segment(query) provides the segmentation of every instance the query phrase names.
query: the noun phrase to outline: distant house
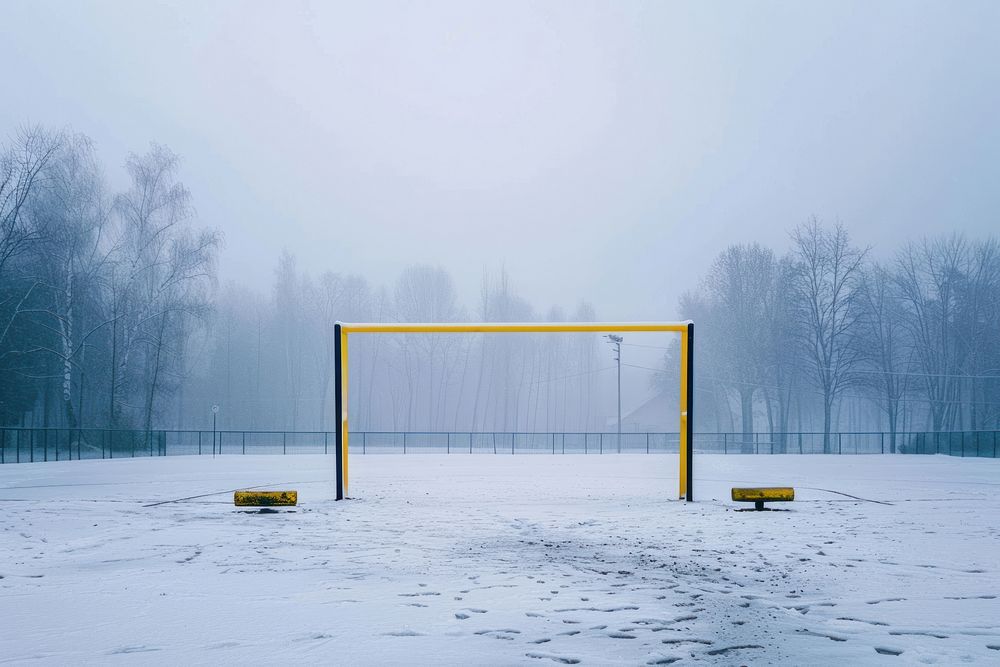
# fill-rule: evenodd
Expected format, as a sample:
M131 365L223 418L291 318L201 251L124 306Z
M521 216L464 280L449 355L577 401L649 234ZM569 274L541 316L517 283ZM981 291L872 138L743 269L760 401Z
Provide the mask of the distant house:
M665 392L658 392L646 401L622 416L622 432L674 432L678 431L679 407L676 397L671 398ZM606 422L609 431L614 431L617 427L617 417L613 415Z

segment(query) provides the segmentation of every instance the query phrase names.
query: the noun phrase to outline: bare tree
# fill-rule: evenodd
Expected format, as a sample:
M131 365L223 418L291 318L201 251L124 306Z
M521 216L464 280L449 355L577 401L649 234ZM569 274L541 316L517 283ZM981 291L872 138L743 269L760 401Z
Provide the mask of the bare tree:
M890 434L890 452L895 454L896 450L901 405L911 377L908 372L911 347L904 326L903 310L894 276L880 264L873 264L864 271L861 284L860 299L862 314L859 320L859 334L855 341L860 359L864 362L865 370L859 381L873 389L878 405L887 416Z
M815 219L795 229L792 234L796 264L796 290L799 320L813 380L822 394L823 414L823 446L825 454L831 451L832 412L834 403L853 378L852 371L858 360L857 346L850 344L861 310L857 305L862 267L867 250L853 246L844 227L839 224L828 230Z
M146 431L150 432L157 394L165 389L164 371L177 371L166 366L178 350L170 344L183 340L174 334L183 317L200 317L208 306L206 290L214 278L214 255L221 239L212 231L191 232L188 223L192 215L188 190L176 179L179 158L164 147L153 145L147 155L130 155L126 165L131 181L131 188L116 199L116 206L121 222L116 248L116 256L113 321L121 320L121 326L115 326L111 391L111 418L113 423L120 419L122 406L140 415ZM120 395L135 396L135 389L141 389L143 405L119 402Z
M898 256L898 282L905 309L904 323L909 333L921 371L921 379L928 402L931 429L937 431L954 428L958 411L959 384L957 377L961 370L960 348L957 344L962 275L968 252L968 246L964 238L956 235L945 239L906 245Z
M24 252L44 236L46 229L37 224L38 220L23 216L24 209L40 180L44 180L46 169L62 147L64 140L63 134L48 132L41 128L35 127L22 130L11 147L0 155L0 281L4 280L4 273L10 261Z
M714 351L725 359L726 376L734 386L740 398L743 436L743 450L750 453L753 449L755 396L762 387L767 363L766 349L771 331L768 306L774 283L775 261L772 251L757 244L730 246L718 256L711 269L706 284L711 304L720 314L715 323L720 329L715 340L719 347Z
M795 342L800 339L795 311L795 298L794 291L795 269L793 260L788 256L774 263L773 278L765 298L764 315L766 330L764 345L764 384L763 388L774 449L776 453L785 453L788 449L787 435L793 395L801 375L799 350Z

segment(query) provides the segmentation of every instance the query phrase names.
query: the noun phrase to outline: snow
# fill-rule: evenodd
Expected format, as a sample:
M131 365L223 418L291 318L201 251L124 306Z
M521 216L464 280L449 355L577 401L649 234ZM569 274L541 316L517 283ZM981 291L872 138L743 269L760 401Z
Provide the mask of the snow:
M62 663L291 662L353 664L669 664L827 664L1000 662L999 461L935 456L697 456L695 504L675 502L677 459L668 455L410 455L352 456L350 501L333 502L332 456L223 456L0 465L0 616L0 661ZM248 514L232 506L232 489L264 485L299 490L300 507L273 514ZM742 512L727 498L732 485L794 485L797 499L770 512ZM228 493L147 507L149 503L223 491Z

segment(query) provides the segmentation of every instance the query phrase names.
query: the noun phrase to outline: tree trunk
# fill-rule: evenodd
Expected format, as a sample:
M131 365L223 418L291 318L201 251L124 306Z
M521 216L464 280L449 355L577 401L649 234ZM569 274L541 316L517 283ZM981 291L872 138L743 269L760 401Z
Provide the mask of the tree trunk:
M831 432L832 410L832 401L828 394L824 396L824 416L823 439L823 450L824 454L831 454Z
M753 413L753 389L742 388L740 391L742 424L742 442L741 451L744 453L753 453L754 444L753 443L754 424Z

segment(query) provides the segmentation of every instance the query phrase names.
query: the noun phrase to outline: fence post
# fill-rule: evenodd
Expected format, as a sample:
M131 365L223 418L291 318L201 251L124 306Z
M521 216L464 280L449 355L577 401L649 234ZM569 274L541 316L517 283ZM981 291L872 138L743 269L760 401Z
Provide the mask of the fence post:
M552 453L555 454L555 434L554 431L551 435Z
M46 428L43 432L43 462L48 462L47 454L48 456L48 431ZM58 459L58 438L57 441L57 445L56 449L57 453L57 461Z
M961 457L964 458L965 456L965 433L964 429L961 433Z
M446 435L447 439L446 452L448 454L450 454L450 433L449 431Z
M885 432L881 432L881 453L884 454L885 452L885 442L884 444L885 436Z
M842 454L842 433L838 433L838 454Z
M362 450L363 455L366 454L366 448L367 432L362 432L362 442L363 452Z
M283 454L284 456L287 452L287 432L283 430Z
M199 429L198 434L198 454L202 456L202 433Z
M403 453L406 454L406 433L404 430L403 435Z
M512 456L515 452L514 453L515 439L515 435L512 431L511 436L512 436L511 443L511 450Z
M561 453L565 455L565 433L564 431L561 435Z
M494 454L498 453L497 452L496 447L496 434L494 431L492 434L492 438Z
M30 459L29 462L34 462L34 429L29 430Z
M244 430L242 433L242 444L241 446L242 450L242 454L245 455L246 436L246 432Z
M649 454L650 450L650 443L649 445L650 439L650 435L648 431L647 430L646 437L646 453Z
M603 455L603 432L600 433L599 453Z

